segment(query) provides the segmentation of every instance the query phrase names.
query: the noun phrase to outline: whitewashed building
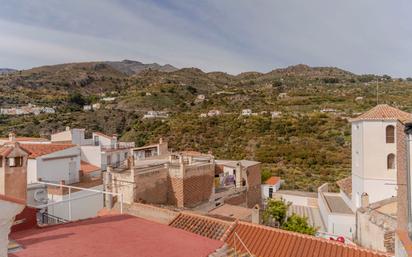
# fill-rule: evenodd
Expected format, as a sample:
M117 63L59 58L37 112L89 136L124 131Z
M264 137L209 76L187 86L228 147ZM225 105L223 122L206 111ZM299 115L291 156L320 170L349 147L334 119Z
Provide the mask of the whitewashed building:
M262 199L273 198L273 194L280 189L281 184L281 180L280 177L272 176L264 182L261 186Z

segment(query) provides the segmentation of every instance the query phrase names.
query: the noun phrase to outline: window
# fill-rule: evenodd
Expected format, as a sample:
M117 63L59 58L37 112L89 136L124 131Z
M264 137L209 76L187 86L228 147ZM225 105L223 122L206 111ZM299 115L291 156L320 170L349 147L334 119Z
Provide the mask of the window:
M396 165L395 164L395 155L391 153L391 155L390 153L387 157L387 169L395 169Z
M395 141L395 130L394 126L390 125L386 127L386 143L394 143Z
M9 167L19 167L23 166L23 157L11 157L7 159L9 160L8 161Z

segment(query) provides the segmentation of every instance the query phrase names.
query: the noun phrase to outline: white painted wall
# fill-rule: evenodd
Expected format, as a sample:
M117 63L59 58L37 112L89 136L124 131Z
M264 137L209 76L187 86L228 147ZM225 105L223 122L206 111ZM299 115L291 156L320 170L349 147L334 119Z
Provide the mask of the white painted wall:
M326 227L328 233L338 236L343 236L353 240L354 236L356 232L356 219L355 214L332 213L327 206L326 202L320 193L318 199L318 204L322 219Z
M360 197L365 191L368 195L371 203L388 198L396 194L395 186L389 184L395 184L396 180L396 169L390 170L387 169L387 156L391 153L396 154L396 137L394 143L386 143L386 127L390 125L394 126L396 130L396 121L357 121L352 123L352 202L355 207L360 207Z
M40 178L46 181L50 181L59 183L61 180L65 180L66 184L75 183L79 181L80 157L80 147L74 145L74 147L55 152L50 154L41 156L34 159L29 159L28 164L28 184L37 182L38 178Z
M92 164L101 168L102 162L102 155L101 151L100 146L95 146L89 145L87 146L81 146L81 158L82 160Z
M262 184L261 187L262 199L263 199L269 198L269 189L272 188L273 190L272 198L274 194L278 189L279 191L280 185L280 183L275 184L277 185L272 185Z
M8 247L9 239L8 237L16 215L22 211L24 207L24 205L2 200L0 200L0 253L0 257L7 257L8 255Z
M71 198L84 197L80 199L70 201L71 203L71 220L76 220L94 217L96 217L98 212L103 208L104 202L103 194L83 190L71 194ZM69 202L65 202L52 205L48 207L48 213L57 217L69 220ZM49 204L52 202L58 202L64 200L69 199L68 193L64 196L58 195L49 195ZM103 190L103 184L89 189Z

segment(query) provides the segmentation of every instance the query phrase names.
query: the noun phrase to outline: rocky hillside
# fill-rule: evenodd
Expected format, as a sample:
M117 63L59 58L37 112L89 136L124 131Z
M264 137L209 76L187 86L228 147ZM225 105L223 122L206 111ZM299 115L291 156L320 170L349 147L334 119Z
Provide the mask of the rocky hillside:
M28 104L55 107L57 114L43 114L36 116L0 116L0 134L5 135L12 130L27 136L45 136L66 126L79 127L110 133L116 133L126 140L133 140L139 145L155 142L160 137L166 138L173 150L189 150L212 151L219 158L253 159L263 162L266 171L282 176L286 181L286 188L308 190L315 190L317 186L325 182L333 182L348 175L350 171L350 126L346 120L376 105L376 85L379 84L380 101L411 112L412 83L408 80L393 79L388 76L359 75L333 67L310 67L306 65L298 65L272 71L267 73L249 72L233 75L222 72L207 73L195 68L177 69L168 65L145 65L138 62L125 60L121 62L97 62L65 64L41 67L0 75L0 107L5 108ZM141 119L150 110L169 112L169 118L162 120ZM101 109L92 111L83 111L83 105L100 103ZM219 109L223 114L215 117L200 117L212 109ZM242 109L252 109L254 115L247 117L239 115ZM277 119L270 117L273 111L282 113ZM105 101L106 97L113 97L115 101Z

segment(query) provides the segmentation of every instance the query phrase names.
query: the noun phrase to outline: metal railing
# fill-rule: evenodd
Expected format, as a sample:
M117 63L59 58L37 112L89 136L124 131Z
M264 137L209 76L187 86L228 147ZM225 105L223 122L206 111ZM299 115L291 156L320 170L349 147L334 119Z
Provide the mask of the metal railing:
M73 220L72 219L72 201L76 200L90 197L90 195L86 195L77 197L72 197L72 190L76 190L87 191L96 193L100 194L116 196L120 197L120 213L123 213L123 194L121 193L117 193L100 190L95 189L85 188L67 185L48 182L40 181L36 183L43 184L49 186L59 187L64 188L68 188L68 199L65 199L60 201L49 203L43 205L35 206L37 208L44 208L58 204L66 202L68 202L68 212L69 221Z
M52 215L46 212L45 212L41 214L41 223L44 224L51 225L56 224L60 224L69 222L68 220Z

